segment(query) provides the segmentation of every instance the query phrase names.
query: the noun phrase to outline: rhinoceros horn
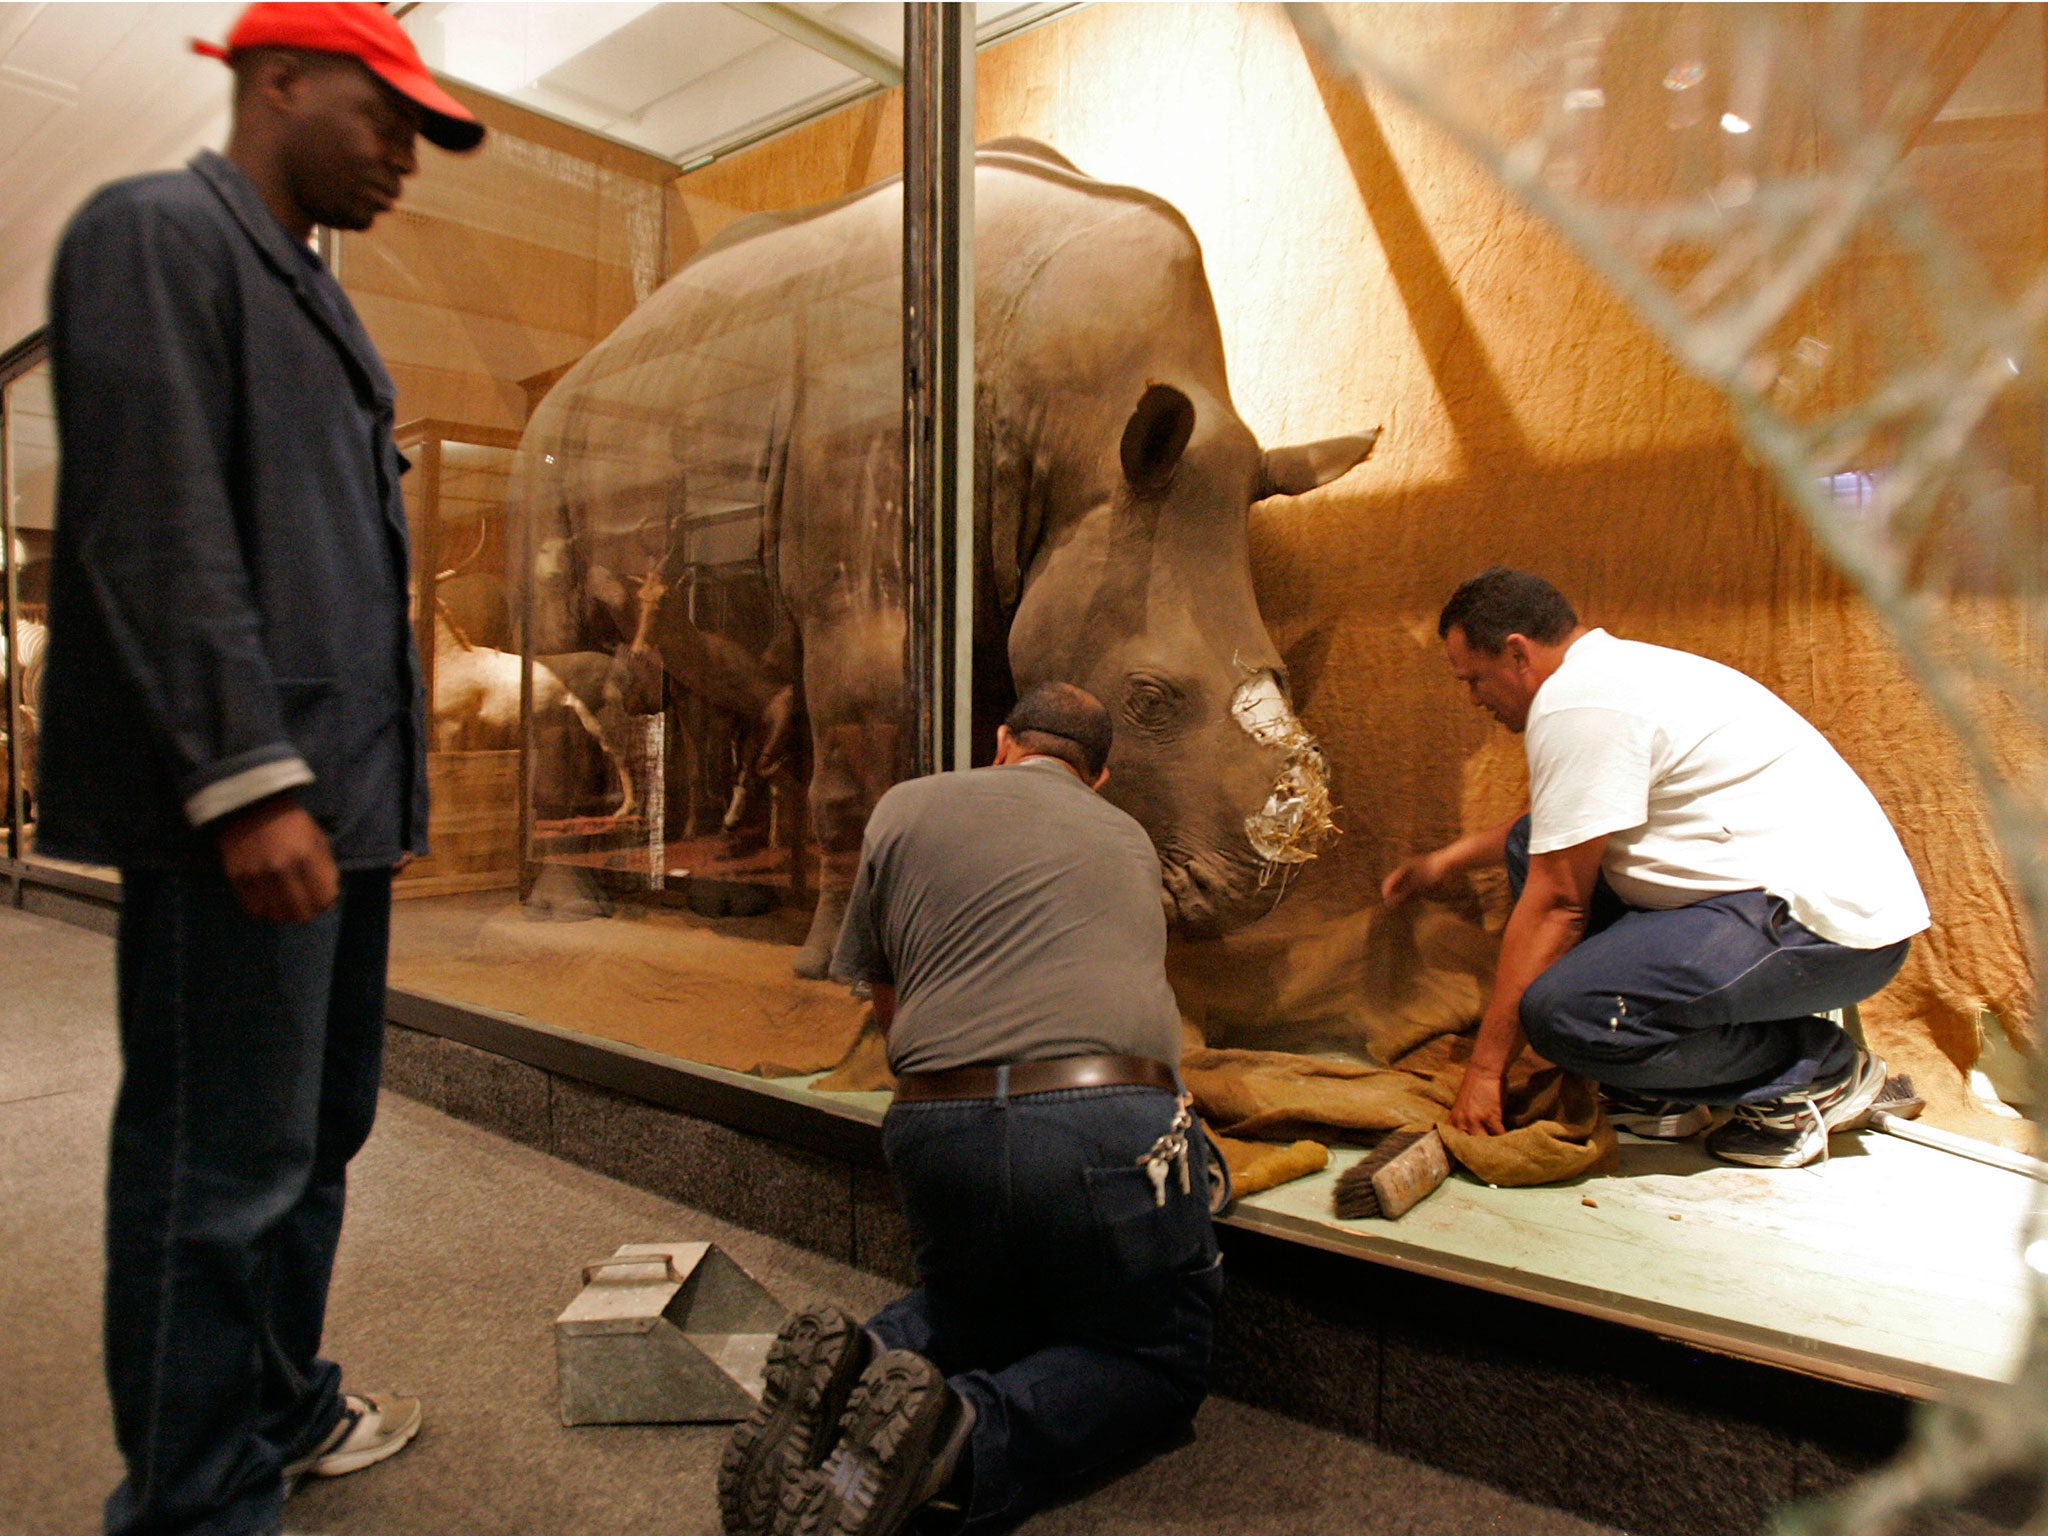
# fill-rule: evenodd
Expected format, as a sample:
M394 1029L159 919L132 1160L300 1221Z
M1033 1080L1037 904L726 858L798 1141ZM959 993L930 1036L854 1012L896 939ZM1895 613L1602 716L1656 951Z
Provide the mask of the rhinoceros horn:
M1376 428L1363 434L1329 438L1321 441L1266 450L1263 456L1263 472L1255 500L1277 495L1297 495L1329 483L1369 457L1380 431Z

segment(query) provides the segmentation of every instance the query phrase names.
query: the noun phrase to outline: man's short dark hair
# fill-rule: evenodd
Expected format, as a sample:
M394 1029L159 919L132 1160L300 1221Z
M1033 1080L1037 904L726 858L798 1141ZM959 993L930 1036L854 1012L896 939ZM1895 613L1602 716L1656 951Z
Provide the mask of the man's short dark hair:
M1579 619L1566 597L1553 585L1539 576L1496 565L1467 579L1454 592L1441 611L1437 634L1445 638L1453 627L1461 629L1466 646L1488 656L1499 656L1509 635L1516 633L1543 644L1556 644L1578 627Z
M1091 782L1102 772L1111 748L1114 730L1107 710L1091 693L1067 682L1037 684L1020 698L1004 722L1012 738L1028 752L1055 757L1073 767Z

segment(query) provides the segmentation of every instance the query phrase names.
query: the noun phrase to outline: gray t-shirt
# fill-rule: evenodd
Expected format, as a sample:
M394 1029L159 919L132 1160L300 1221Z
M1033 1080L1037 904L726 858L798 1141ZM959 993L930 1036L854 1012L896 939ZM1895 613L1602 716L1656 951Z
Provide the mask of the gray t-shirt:
M1104 1053L1132 1054L1178 1065L1180 1017L1164 973L1165 924L1158 857L1142 828L1053 759L1029 759L1020 764L937 775L900 783L881 798L867 825L862 858L832 967L839 978L896 985L899 1004L888 1042L891 1068L899 1073Z

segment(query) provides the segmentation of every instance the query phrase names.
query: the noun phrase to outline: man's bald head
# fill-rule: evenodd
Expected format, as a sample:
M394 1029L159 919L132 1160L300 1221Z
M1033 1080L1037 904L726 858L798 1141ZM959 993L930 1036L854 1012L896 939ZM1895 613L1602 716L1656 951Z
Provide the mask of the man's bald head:
M1107 710L1095 696L1080 687L1062 681L1035 685L1020 698L1004 722L1012 740L1029 754L1053 757L1069 765L1088 783L1097 779L1106 765L1113 739L1113 727Z

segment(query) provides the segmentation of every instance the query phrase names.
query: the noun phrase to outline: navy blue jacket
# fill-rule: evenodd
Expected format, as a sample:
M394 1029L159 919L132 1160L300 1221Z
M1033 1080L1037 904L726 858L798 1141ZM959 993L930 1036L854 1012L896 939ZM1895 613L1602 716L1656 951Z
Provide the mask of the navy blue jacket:
M61 244L52 282L50 344L60 455L40 764L37 848L55 856L143 869L177 868L213 855L206 823L267 795L290 789L327 831L343 867L369 868L426 848L424 699L408 610L410 563L389 377L338 283L278 222L243 173L222 156L203 151L185 171L138 177L103 188L76 214Z

